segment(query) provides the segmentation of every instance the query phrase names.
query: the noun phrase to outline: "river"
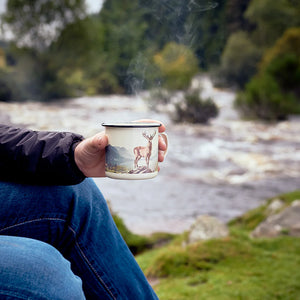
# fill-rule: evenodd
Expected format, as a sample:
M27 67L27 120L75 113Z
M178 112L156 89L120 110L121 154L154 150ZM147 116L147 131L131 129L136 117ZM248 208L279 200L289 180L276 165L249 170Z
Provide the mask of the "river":
M152 118L161 120L166 124L170 143L168 154L159 174L155 179L140 181L124 181L105 178L94 179L114 211L122 217L129 229L136 233L147 234L160 231L178 233L188 229L198 215L208 214L215 216L225 222L259 205L268 197L300 188L300 120L296 118L275 124L241 120L232 107L234 96L232 91L218 89L213 87L209 79L205 78L194 82L194 85L202 85L204 94L213 98L221 110L219 116L207 125L173 124L167 113L150 110L146 102L139 96L113 96L83 97L51 104L33 103L0 103L0 120L25 125L33 129L46 130L61 130L74 131L89 136L103 129L100 123L108 121L128 121L143 118Z

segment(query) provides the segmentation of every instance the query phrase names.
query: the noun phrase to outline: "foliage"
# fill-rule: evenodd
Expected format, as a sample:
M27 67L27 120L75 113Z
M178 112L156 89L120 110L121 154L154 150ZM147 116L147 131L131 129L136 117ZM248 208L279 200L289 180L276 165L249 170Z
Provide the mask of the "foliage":
M49 58L45 55L33 49L23 48L19 48L12 45L9 49L10 62L5 72L6 77L5 82L7 82L7 86L10 96L6 101L15 101L34 100L45 101L49 99L54 99L63 96L72 96L71 92L67 90L67 86L65 83L66 77L59 81L56 73L49 67ZM53 85L54 89L51 89L51 85Z
M90 17L68 25L64 29L57 40L52 43L48 51L47 55L52 58L51 63L52 68L59 74L60 79L68 78L66 83L69 89L75 91L74 95L83 94L114 93L119 91L118 80L110 70L110 66L107 62L107 58L103 52L104 46L104 27L97 18Z
M252 0L245 14L246 18L256 26L255 30L253 32L253 41L263 48L267 48L273 45L276 40L281 37L286 30L291 27L299 26L300 22L300 5L299 1L289 0L279 0L275 1L269 0Z
M252 79L246 86L245 91L240 93L237 98L235 104L244 116L249 117L258 118L266 120L279 120L287 118L291 114L300 114L300 93L299 89L300 83L300 29L289 29L275 44L271 49L266 52L262 60L259 74Z
M33 49L12 47L10 49L10 53L13 64L8 66L7 81L13 83L8 85L10 89L11 95L11 100L17 101L22 101L28 99L39 99L42 93L43 79L43 66L45 62L40 54Z
M278 58L283 55L291 53L295 54L299 59L300 55L300 27L293 27L288 29L287 29L282 36L275 43L272 47L265 52L261 62L260 67L261 71L263 72L265 68L267 68L270 63L275 59Z
M284 93L274 78L268 74L263 74L252 79L246 86L245 92L239 93L235 102L235 107L239 109L243 116L253 118L257 118L270 121L284 120L290 114L295 114L300 113L300 109L296 99L293 95Z
M210 98L203 100L201 97L201 90L193 90L186 93L184 98L184 102L178 103L176 106L176 113L174 117L174 122L179 122L200 123L205 124L212 118L216 117L218 114L218 109L214 102Z
M266 68L265 72L271 75L276 81L279 85L282 91L295 95L298 99L298 103L300 104L300 93L299 89L300 81L300 61L299 56L294 53L287 53L280 56L276 57Z
M218 65L225 44L228 37L228 33L226 25L226 18L225 5L226 1L210 1L196 0L190 2L190 13L188 17L186 26L190 32L190 47L194 50L199 62L200 68L207 69L210 67Z
M12 100L13 96L13 83L11 73L4 69L0 69L0 101L8 102L8 101Z
M6 67L6 59L4 50L0 48L0 69L2 69Z
M192 78L198 71L197 60L192 51L184 45L178 44L171 42L165 46L163 50L154 56L154 62L160 70L162 77L162 85L168 89L172 90L185 89L189 87Z
M64 28L67 24L71 23L80 18L84 17L86 13L85 8L85 0L33 0L29 1L23 0L7 0L6 13L3 20L11 28L17 39L18 43L26 44L40 49L45 48L45 46L49 44L49 39L52 40L60 29Z
M143 12L143 18L147 25L145 34L145 38L148 44L156 49L161 49L170 42L174 42L188 46L191 44L190 36L190 28L186 24L188 15L192 9L191 4L187 5L185 1L179 0L165 0L161 1L153 0L139 0L140 7Z
M220 68L220 73L219 77L223 78L228 83L242 88L257 71L257 66L259 61L261 57L261 51L251 41L247 33L242 31L240 31L231 35L228 40L224 50L222 54Z
M262 220L261 215L265 215L267 203L259 208L251 211L233 221L229 224L231 233L227 238L198 242L185 247L182 246L182 239L185 239L186 233L176 238L173 242L159 249L151 250L137 257L138 262L148 277L157 279L158 284L153 287L161 300L175 299L212 299L216 300L239 299L297 299L300 292L300 272L298 266L300 262L299 248L300 244L300 239L285 236L269 239L253 239L249 237L249 232ZM287 205L300 197L300 190L292 193L278 196ZM269 198L268 203L273 200Z
M109 70L118 80L118 84L125 90L129 92L132 90L128 76L134 76L137 74L128 74L128 69L132 61L136 59L140 53L144 53L145 47L144 34L146 30L147 26L143 18L143 13L139 6L138 0L112 0L110 1L105 1L99 17L101 23L105 30L104 33L103 51L109 65Z
M133 93L140 90L163 87L171 90L186 89L189 85L190 79L199 68L220 73L225 83L243 88L256 70L256 64L263 54L263 60L260 67L265 71L278 54L271 54L268 49L273 47L276 40L289 28L299 26L300 22L300 1L290 0L279 0L274 3L270 0L235 0L213 1L194 0L186 2L179 0L113 0L105 1L100 12L92 16L86 16L85 0L36 0L32 1L18 0L7 0L7 12L2 17L2 27L5 32L9 30L13 32L11 46L5 48L6 62L1 60L0 65L9 67L1 73L1 90L6 99L26 99L47 101L56 98L72 97L84 94L125 93ZM291 92L282 87L272 70L267 72L276 81L282 93L297 97L298 93L294 87ZM279 48L284 49L292 38L290 33L290 38L283 40ZM285 64L286 68L292 64L291 60ZM174 56L173 60L169 61L169 56ZM288 51L283 50L286 55Z
M228 31L230 35L238 31L242 31L249 32L252 28L248 21L245 17L244 14L248 7L251 0L228 0L226 1L225 2L225 8L224 6L225 11L226 25Z

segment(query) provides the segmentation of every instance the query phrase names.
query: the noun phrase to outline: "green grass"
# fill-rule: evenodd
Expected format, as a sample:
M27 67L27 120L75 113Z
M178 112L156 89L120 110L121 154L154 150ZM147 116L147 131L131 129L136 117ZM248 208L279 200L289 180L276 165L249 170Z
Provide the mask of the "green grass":
M123 220L117 215L112 212L112 214L114 221L127 245L133 254L136 255L150 249L155 248L166 243L170 241L174 238L174 234L164 233L155 233L150 236L144 236L132 233L126 226Z
M182 243L187 233L179 236L163 247L151 250L137 256L138 262L149 279L158 279L158 284L153 287L161 300L207 299L220 300L242 299L249 300L262 299L266 300L281 299L300 300L300 238L295 238L284 235L280 237L271 239L253 239L249 237L249 233L259 222L265 218L267 205L272 199L262 206L230 222L230 236L226 238L200 242L184 247ZM300 199L300 190L293 193L277 196L288 205L295 199Z

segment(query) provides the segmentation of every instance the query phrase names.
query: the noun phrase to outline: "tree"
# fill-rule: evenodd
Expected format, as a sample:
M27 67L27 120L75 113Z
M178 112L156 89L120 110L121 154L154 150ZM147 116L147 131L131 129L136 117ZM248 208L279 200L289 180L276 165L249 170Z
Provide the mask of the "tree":
M25 0L8 0L7 3L6 12L3 18L3 22L9 26L13 33L18 44L33 46L37 49L44 49L57 35L66 25L78 19L83 18L86 14L85 0L33 0L29 1Z
M300 83L300 27L296 28L291 28L286 31L281 38L277 40L273 47L266 51L262 59L260 66L260 73L262 74L266 73L271 75L278 84L283 92L294 95L300 106L300 89L299 91Z
M276 42L274 46L265 53L258 73L250 81L246 86L245 91L239 94L235 103L237 108L241 111L244 116L258 118L266 120L281 120L286 118L291 114L300 114L300 92L299 88L300 84L300 28L291 28L285 32L281 38Z
M297 28L291 28L287 29L281 38L277 40L275 44L271 48L266 51L262 59L262 61L260 65L260 69L263 71L270 63L270 62L276 58L288 53L293 53L297 56L300 57L300 27L295 27Z
M189 45L191 44L190 28L187 27L186 21L191 9L189 4L181 0L139 0L140 6L143 12L143 17L147 25L145 36L146 39L153 44L160 50L169 42L174 42Z
M186 26L192 29L191 34L193 43L191 45L198 58L200 67L207 70L209 67L218 65L224 47L228 36L228 32L226 26L225 1L217 1L219 2L211 1L195 0L190 2L190 11Z
M106 63L109 65L109 69L112 74L118 78L119 85L129 92L131 91L131 86L129 81L128 83L128 74L127 72L130 65L133 60L138 57L139 53L144 51L146 47L145 46L144 34L147 26L143 18L143 13L139 5L138 0L109 0L104 2L103 7L99 15L99 19L104 29L104 49L107 59Z
M247 33L242 31L240 31L231 35L228 40L224 50L222 54L221 60L220 71L219 77L231 85L237 86L240 88L244 87L244 86L257 71L259 62L261 57L261 51L251 41Z
M197 59L194 54L189 48L184 45L177 44L173 42L167 44L161 52L155 55L154 60L155 64L158 66L161 72L163 81L163 86L169 89L173 90L182 89L186 89L189 87L192 77L198 72L198 68Z
M283 92L275 78L268 74L264 73L256 76L251 79L249 83L247 83L245 91L239 93L235 101L235 106L245 118L250 118L260 119L268 121L277 121L286 119L289 114L300 114L300 106L295 97L291 94Z
M8 100L20 101L29 100L27 99L34 100L41 99L41 95L43 94L43 74L45 70L45 62L42 55L38 52L31 49L25 48L19 48L12 44L8 50L14 65L8 65L5 81L8 83L7 86L10 90L10 97Z
M104 52L104 28L97 17L88 17L84 19L67 25L55 42L52 43L47 54L50 59L51 57L50 65L52 69L56 70L59 76L59 80L65 81L65 84L78 93L86 93L90 94L116 92L117 79L112 75L108 75L110 72L107 62L107 58ZM67 77L67 82L63 79Z
M227 0L225 6L224 10L225 8L226 25L229 35L238 31L248 31L252 28L251 27L248 20L244 17L245 12L251 0Z
M267 48L272 46L279 37L281 37L285 30L291 27L295 27L300 25L300 2L293 0L252 0L245 14L246 18L252 23L254 24L256 28L253 32L253 41L263 48Z

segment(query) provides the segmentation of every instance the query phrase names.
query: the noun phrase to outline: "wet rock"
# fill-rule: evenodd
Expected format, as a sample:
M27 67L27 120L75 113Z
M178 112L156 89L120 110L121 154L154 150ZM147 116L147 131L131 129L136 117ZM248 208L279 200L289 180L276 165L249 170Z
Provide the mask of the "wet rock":
M192 226L189 234L187 244L190 244L199 241L225 237L228 236L229 232L227 226L224 224L218 219L212 216L205 215L198 217L198 218Z
M288 207L281 212L272 216L268 217L265 221L258 225L256 229L250 235L255 238L264 238L262 237L269 238L276 237L282 235L287 235L296 237L300 237L300 200L297 200L292 203L292 205Z

